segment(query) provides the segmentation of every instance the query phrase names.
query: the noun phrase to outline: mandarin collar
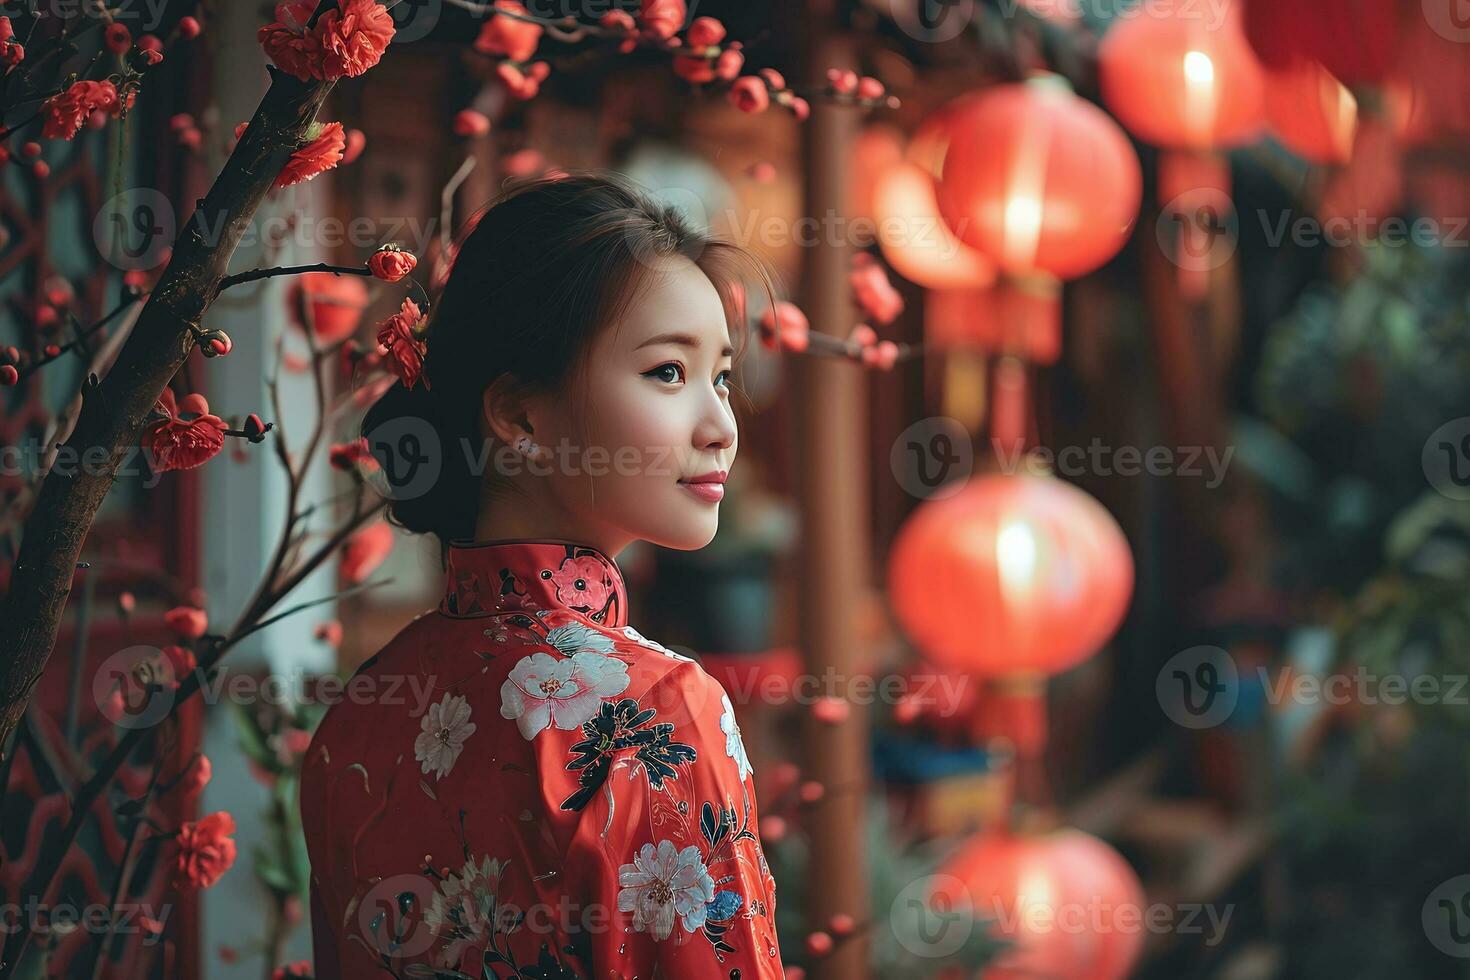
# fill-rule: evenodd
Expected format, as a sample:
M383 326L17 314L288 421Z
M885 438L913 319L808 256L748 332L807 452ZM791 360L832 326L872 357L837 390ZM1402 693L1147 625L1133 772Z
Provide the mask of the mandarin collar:
M627 595L622 575L614 560L595 548L569 541L546 539L515 539L478 542L464 539L451 541L447 550L445 590L438 608L446 617L467 618L524 610L564 609L579 613L600 624L619 629L628 624Z

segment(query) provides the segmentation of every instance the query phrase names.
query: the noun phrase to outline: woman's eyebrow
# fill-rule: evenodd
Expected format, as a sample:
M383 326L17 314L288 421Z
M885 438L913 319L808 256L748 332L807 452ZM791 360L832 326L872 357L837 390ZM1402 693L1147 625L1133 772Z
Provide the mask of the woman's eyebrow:
M660 344L667 344L697 349L702 346L698 337L692 334L676 332L659 334L647 339L633 349L638 350L644 347ZM727 344L722 351L722 356L728 357L734 354L734 348Z

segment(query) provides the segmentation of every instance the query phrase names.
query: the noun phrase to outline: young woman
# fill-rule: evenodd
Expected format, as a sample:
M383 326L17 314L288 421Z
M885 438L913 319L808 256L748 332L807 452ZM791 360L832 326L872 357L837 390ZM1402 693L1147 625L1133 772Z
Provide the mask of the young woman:
M707 237L618 177L581 173L516 185L490 207L463 241L428 328L422 378L410 389L399 382L369 412L362 427L380 460L400 476L388 508L395 524L440 538L446 558L444 595L360 668L314 734L302 774L301 805L312 871L312 923L318 977L625 978L767 978L784 976L774 922L775 887L761 844L751 768L728 695L697 663L641 636L632 626L616 555L636 539L685 550L704 547L716 532L722 487L738 448L729 377L744 334L744 271L775 295L763 266L737 246ZM400 470L410 455L424 471Z

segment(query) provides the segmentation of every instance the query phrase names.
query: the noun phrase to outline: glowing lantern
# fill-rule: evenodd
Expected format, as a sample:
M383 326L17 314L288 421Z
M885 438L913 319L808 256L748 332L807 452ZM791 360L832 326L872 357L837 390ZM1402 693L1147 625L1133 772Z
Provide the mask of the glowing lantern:
M1042 977L1072 980L1124 980L1140 957L1146 932L1147 899L1135 871L1114 849L1092 836L1072 828L1038 836L983 833L970 840L942 866L928 901L935 912L960 911L993 922L993 936L1012 945L978 975L983 980L1034 980Z
M1009 275L1043 274L1064 279L1079 276L1102 265L1124 245L1136 219L1141 196L1141 174L1137 157L1125 135L1105 113L1078 97L1056 76L1043 76L1024 83L998 86L961 106L947 124L951 140L944 155L938 195L941 212L957 236L995 261Z
M1025 474L976 477L958 493L924 502L900 529L891 552L888 582L893 607L900 624L919 650L934 662L987 678L1057 674L1092 656L1115 631L1125 613L1132 590L1134 573L1131 552L1118 524L1101 504L1078 488L1052 478Z
M928 172L915 163L901 161L887 168L874 187L873 199L879 245L886 260L903 278L934 290L953 290L988 286L995 280L995 267L985 256L956 237L940 216L934 181Z
M1347 88L1318 63L1304 61L1291 68L1270 74L1265 107L1273 130L1284 145L1309 162L1320 164L1345 164L1351 159L1358 118L1357 100Z
M1249 142L1263 129L1264 72L1242 31L1239 13L1234 6L1224 7L1224 21L1217 24L1189 3L1147 3L1137 12L1116 22L1102 39L1098 54L1103 100L1125 126L1143 140L1168 149L1209 151Z
M349 337L355 333L368 303L368 293L362 277L317 271L300 274L289 290L290 306L295 317L305 317L303 324L312 328L319 343L331 344Z
M1346 85L1383 82L1393 65L1398 32L1399 0L1244 0L1244 33L1263 64L1272 69L1286 69L1303 60L1319 62Z
M1243 34L1239 12L1235 5L1217 8L1224 17L1208 16L1192 4L1178 0L1158 0L1114 24L1098 47L1099 70L1104 102L1135 135L1166 150L1160 157L1159 199L1177 227L1179 239L1171 257L1179 269L1179 285L1186 296L1198 300L1206 291L1215 262L1212 246L1223 223L1233 214L1227 164L1213 156L1214 151L1254 140L1264 127L1265 74Z
M875 124L865 128L858 134L852 149L848 199L848 218L855 220L876 220L877 214L874 197L878 183L889 168L903 159L904 134L893 125Z

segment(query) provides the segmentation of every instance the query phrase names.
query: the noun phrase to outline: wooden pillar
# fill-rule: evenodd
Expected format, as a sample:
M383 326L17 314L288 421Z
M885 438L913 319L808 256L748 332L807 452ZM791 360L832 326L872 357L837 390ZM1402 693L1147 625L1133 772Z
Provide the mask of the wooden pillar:
M853 675L867 665L860 643L860 621L870 594L869 479L866 371L855 363L827 358L803 358L793 363L802 534L799 635L807 669L825 692L842 696ZM823 931L834 914L845 913L861 924L869 919L864 822L869 768L869 707L854 704L847 719L836 725L819 721L809 711L804 721L804 772L825 786L825 795L810 808L807 822L812 867L806 885L808 926ZM844 337L855 323L847 277L851 258L844 221L851 149L860 114L851 107L824 105L816 99L804 130L805 217L816 219L821 235L804 256L801 301L813 330ZM838 34L830 0L811 0L806 12L805 88L823 88L827 67L857 68L852 39ZM870 929L838 941L832 953L816 961L810 975L819 980L864 980L868 975ZM829 674L837 679L834 691L825 689Z

